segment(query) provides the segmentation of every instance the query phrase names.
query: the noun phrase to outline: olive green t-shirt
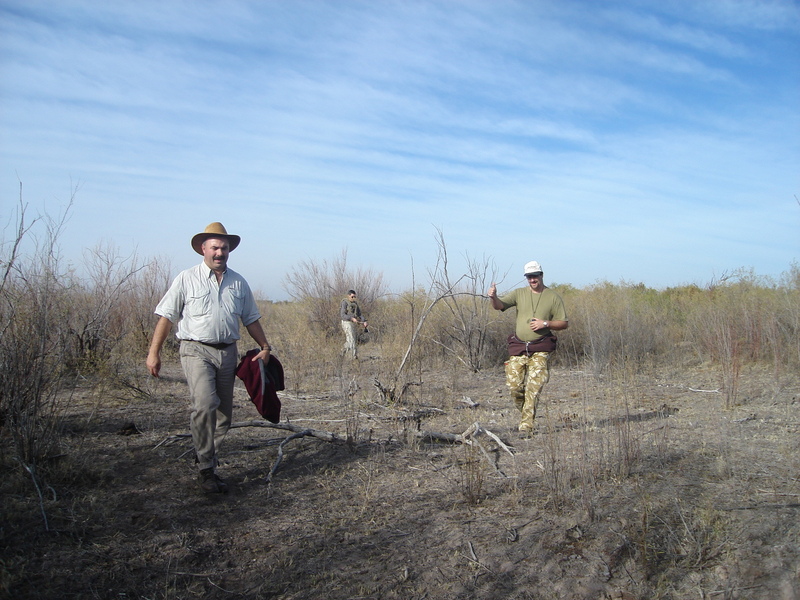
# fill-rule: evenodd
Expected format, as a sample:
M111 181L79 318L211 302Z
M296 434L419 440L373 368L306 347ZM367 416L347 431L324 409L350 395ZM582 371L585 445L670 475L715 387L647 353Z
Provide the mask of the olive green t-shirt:
M568 321L562 298L555 292L546 287L539 295L535 293L528 287L516 289L499 298L503 305L503 312L514 305L517 311L516 318L516 334L519 339L526 342L535 340L550 332L550 329L542 329L535 332L530 329L530 320L534 318L548 321L555 320Z

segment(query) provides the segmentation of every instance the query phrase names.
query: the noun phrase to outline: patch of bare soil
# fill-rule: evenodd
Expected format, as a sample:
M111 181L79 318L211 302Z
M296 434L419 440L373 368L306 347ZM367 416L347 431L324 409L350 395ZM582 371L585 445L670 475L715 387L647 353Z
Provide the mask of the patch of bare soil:
M350 442L332 443L310 435L279 445L292 431L246 425L230 430L222 447L220 473L231 487L229 495L203 495L197 487L188 427L186 391L179 365L170 365L164 378L140 394L119 390L103 395L76 393L70 401L64 452L39 500L30 478L10 458L8 440L3 440L1 596L19 599L115 598L412 599L794 599L800 597L800 383L796 374L779 375L757 368L742 371L736 407L727 411L715 369L640 374L608 379L585 372L554 369L539 410L539 430L530 438L519 437L501 369L476 374L461 372L423 373L424 382L403 405L383 406L372 384L382 361L370 356L356 363L344 362L324 394L294 391L282 395L284 420L294 426L335 433ZM262 423L241 386L237 392L235 421ZM468 437L469 445L444 439L465 432L475 423L492 433ZM281 451L283 456L271 483L264 482Z

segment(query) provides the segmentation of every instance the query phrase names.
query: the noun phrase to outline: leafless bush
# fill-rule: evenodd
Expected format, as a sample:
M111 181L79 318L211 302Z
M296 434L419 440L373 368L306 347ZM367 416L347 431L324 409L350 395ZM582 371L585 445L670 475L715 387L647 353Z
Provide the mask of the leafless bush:
M302 261L284 278L284 288L294 300L301 302L306 316L320 335L331 337L341 334L339 325L340 321L339 310L340 304L349 289L355 290L359 297L359 303L365 315L369 318L375 301L386 294L386 286L382 274L369 269L349 269L347 262L347 252L344 248L340 255L332 260L312 261Z
M707 289L697 292L690 303L686 302L686 329L697 332L693 342L702 360L719 366L720 386L723 392L726 407L730 408L739 402L739 380L742 367L746 364L769 362L773 363L776 379L784 368L797 368L798 362L798 302L800 298L795 267L790 271L778 285L770 279L757 277L750 271L743 270L726 276L723 280L712 282Z
M59 218L39 217L26 224L27 206L22 202L21 194L16 218L17 226L13 239L2 243L4 273L0 293L0 321L2 328L0 339L0 369L4 375L0 379L0 426L9 431L14 441L15 458L23 463L36 482L38 465L46 458L57 453L59 445L59 417L62 407L60 393L65 386L66 366L70 359L68 337L64 322L71 308L71 299L65 286L70 280L57 255L57 242L69 208ZM20 251L24 241L33 243L33 249L28 255Z
M503 347L504 331L493 326L503 319L497 317L484 293L492 282L497 279L496 269L489 258L478 259L466 257L467 269L454 283L451 277L445 240L442 232L437 230L437 241L440 251L439 269L431 273L433 289L443 292L441 304L432 321L427 337L447 354L475 373L486 365L496 361L504 354L497 349Z
M140 262L135 255L125 258L112 248L91 250L100 261L99 269L79 291L87 297L86 307L73 317L73 330L92 331L86 324L93 322L88 317L107 322L107 328L95 338L95 345L88 354L82 353L80 368L84 373L102 375L94 379L100 388L123 388L143 397L150 397L152 382L148 372L141 368L142 357L146 355L156 319L153 310L170 285L170 261L155 259ZM163 353L165 357L177 355L179 346L174 337L170 336L164 346Z
M125 358L138 364L149 348L156 317L153 312L155 307L170 285L171 279L171 264L168 259L158 258L139 261L133 255L118 269L116 286L125 286L126 292L120 294L117 303L118 316L116 318L121 349L116 350L121 359ZM177 352L177 343L173 347Z
M16 458L33 472L41 461L59 452L59 416L69 397L66 390L72 378L102 371L106 374L116 372L123 362L139 361L147 346L144 332L152 329L152 308L168 282L165 268L154 262L141 266L135 255L124 257L110 244L86 251L86 279L81 280L73 269L59 257L58 242L72 204L59 217L43 216L26 222L27 207L20 198L13 238L1 244L3 272L0 288L0 366L4 374L0 381L0 426L7 429L14 440Z
M69 331L79 363L71 366L77 370L92 370L107 362L112 354L123 349L122 341L143 329L142 315L137 313L142 289L153 289L152 283L141 277L148 265L141 265L135 253L125 258L112 244L102 244L84 251L84 264L88 280L73 283L69 293L74 300L74 307L69 316ZM136 343L127 346L142 351ZM152 302L158 299L146 298ZM133 319L138 319L140 323L135 323Z
M676 498L670 503L662 502L658 503L651 499L644 499L642 511L642 520L640 536L640 557L646 570L651 573L663 572L672 567L702 568L706 566L732 547L733 541L726 533L726 520L721 512L712 508L702 508Z
M483 490L485 478L484 469L480 453L476 446L472 444L462 444L463 457L458 462L458 472L459 476L460 490L467 504L473 506L478 505L483 498Z
M420 294L412 281L412 292L407 298L411 314L409 322L412 328L410 338L406 349L396 371L387 379L383 381L377 378L373 381L384 401L391 403L401 400L410 385L421 384L421 381L414 382L405 377L406 368L413 360L415 354L419 357L419 341L424 339L423 330L427 320L440 302L453 298L457 288L467 276L463 274L453 282L448 272L448 258L446 245L442 233L438 232L437 242L438 246L438 254L435 266L429 270L429 288Z
M771 332L772 346L771 350L777 362L782 351L788 355L787 360L792 361L793 364L800 365L800 265L796 262L791 265L789 272L785 274L777 291L778 295L774 326L770 328Z
M590 362L595 373L601 373L617 364L641 364L647 357L658 355L670 342L669 323L657 301L658 293L640 284L636 285L623 284L616 285L607 282L593 286L570 299L575 303L567 308L570 319L570 336L579 343L585 357Z

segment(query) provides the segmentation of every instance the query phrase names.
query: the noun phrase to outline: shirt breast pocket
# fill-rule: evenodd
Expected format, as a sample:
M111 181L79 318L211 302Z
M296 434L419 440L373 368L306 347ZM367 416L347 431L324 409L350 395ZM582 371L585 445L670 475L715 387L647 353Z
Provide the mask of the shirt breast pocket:
M206 291L207 292L196 292L188 296L186 306L188 314L192 317L198 318L207 315L210 311L210 293Z
M245 295L244 292L241 288L231 287L226 290L225 297L225 303L229 311L237 316L241 316L243 312Z

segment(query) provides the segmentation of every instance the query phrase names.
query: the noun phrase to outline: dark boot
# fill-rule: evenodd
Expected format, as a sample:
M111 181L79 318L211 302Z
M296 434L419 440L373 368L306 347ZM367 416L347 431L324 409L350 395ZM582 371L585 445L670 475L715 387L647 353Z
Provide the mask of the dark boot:
M228 486L215 472L213 468L208 468L200 471L198 479L201 490L206 493L228 493Z

